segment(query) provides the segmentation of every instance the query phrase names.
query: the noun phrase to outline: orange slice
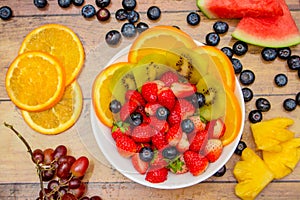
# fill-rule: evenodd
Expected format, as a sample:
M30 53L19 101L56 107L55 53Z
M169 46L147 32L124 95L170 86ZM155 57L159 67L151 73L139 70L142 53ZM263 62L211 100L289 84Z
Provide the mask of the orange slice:
M234 93L230 88L226 87L225 86L226 96L226 109L225 118L226 130L224 134L221 139L224 146L228 145L229 144L236 138L239 133L241 127L242 121L242 114L241 110L240 105L237 98Z
M93 85L92 92L92 101L96 115L103 124L109 127L111 127L113 123L113 116L109 108L109 105L111 101L112 97L112 93L110 89L110 85L112 80L112 78L115 72L122 67L129 64L130 63L124 62L119 62L114 64L113 64L103 70L96 78Z
M186 33L179 29L172 26L164 26L160 25L162 26L157 26L148 29L139 35L137 38L133 43L129 52L128 59L128 61L132 63L136 63L139 59L139 58L144 56L147 52L148 51L143 51L143 55L140 55L140 50L143 49L149 49L150 53L153 49L159 49L166 50L177 49L183 47L189 48L193 48L197 46L193 39Z
M216 66L223 81L223 83L227 85L233 92L235 89L235 83L236 85L234 69L230 60L222 51L215 47L211 46L197 46L199 47L195 48L196 51L200 51L204 50L205 51L210 55ZM212 74L214 69L215 71L215 68L211 68L212 72L211 70Z
M13 103L18 107L25 110L30 111L39 111L48 109L57 103L61 98L64 92L65 86L65 73L62 67L60 62L53 57L47 54L40 52L29 52L17 56L10 66L7 72L6 77L6 89L9 96Z
M80 86L75 80L72 84L66 87L64 94L62 98L56 105L49 109L44 111L38 112L30 112L22 110L22 115L27 124L33 129L38 132L44 134L57 134L62 132L68 129L76 122L80 115L82 108L83 104L83 100L82 93Z
M19 50L19 54L30 51L41 51L50 54L55 57L62 62L64 68L66 72L66 86L73 82L80 72L84 62L84 50L80 40L77 36L72 30L65 26L57 24L48 24L39 27L30 32L25 38Z

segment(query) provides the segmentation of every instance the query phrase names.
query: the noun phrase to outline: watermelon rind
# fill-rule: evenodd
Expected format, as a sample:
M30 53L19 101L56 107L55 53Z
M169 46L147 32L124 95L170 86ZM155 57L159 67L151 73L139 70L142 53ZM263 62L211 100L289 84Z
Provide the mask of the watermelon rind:
M196 3L198 7L201 11L207 18L212 19L217 18L217 16L213 14L213 13L208 10L210 9L207 9L206 5L205 7L206 0L196 0Z
M300 44L300 34L297 26L291 15L289 9L284 0L278 0L283 10L283 15L281 16L270 18L258 18L246 17L240 20L240 21L232 34L232 37L245 42L255 45L265 47L271 47L276 48L293 46L299 44Z

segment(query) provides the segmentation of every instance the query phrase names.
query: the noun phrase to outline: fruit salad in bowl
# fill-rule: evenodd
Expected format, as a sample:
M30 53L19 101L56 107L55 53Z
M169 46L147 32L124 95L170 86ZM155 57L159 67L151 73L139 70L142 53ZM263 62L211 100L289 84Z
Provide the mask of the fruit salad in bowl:
M185 33L173 27L159 26L150 29L142 33L131 46L124 49L111 59L103 71L99 73L93 84L91 118L93 133L100 148L108 161L121 173L130 179L140 184L155 188L166 189L182 188L196 184L210 177L223 167L233 153L238 143L242 133L244 118L244 105L240 87L235 78L231 64L225 54L213 47L207 47L193 40Z

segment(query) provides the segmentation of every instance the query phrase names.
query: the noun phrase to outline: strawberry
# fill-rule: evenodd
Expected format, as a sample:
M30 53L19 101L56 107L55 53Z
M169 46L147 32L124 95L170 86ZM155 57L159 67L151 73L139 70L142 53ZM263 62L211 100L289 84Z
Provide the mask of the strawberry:
M206 157L209 161L210 162L215 162L220 156L222 152L223 148L222 141L218 139L209 139L207 142L206 147L205 145L204 152Z
M123 122L125 122L130 115L131 114L137 109L138 105L139 104L135 101L126 101L121 108L120 113L120 117Z
M150 117L150 126L157 130L157 131L162 132L164 133L168 131L169 127L169 125L167 121L165 120L160 120L153 116L154 117Z
M130 131L131 132L129 124L125 123L124 124L121 120L120 122L117 122L113 123L113 125L111 129L111 133L114 140L116 141L117 138L122 135L130 135Z
M134 127L131 134L132 138L135 142L139 142L143 143L150 142L151 140L152 134L153 136L154 131L152 127L145 123L142 123L141 125Z
M175 104L176 100L176 98L172 90L168 87L164 87L160 90L159 90L157 95L158 103L165 107L169 110L172 110Z
M171 110L167 119L168 122L170 126L174 126L174 125L182 123L181 122L181 113L180 109L181 108L177 109L178 106L173 106L176 107L172 109L174 110ZM177 104L176 102L175 105Z
M193 176L197 176L203 173L207 168L209 164L208 159L200 154L193 151L187 150L189 151L184 152L183 157L184 155L184 160L186 164L186 165L190 172Z
M196 115L188 117L193 123L194 125L194 131L196 132L201 131L205 129L206 125L205 123L201 121L201 119L199 115Z
M161 106L160 104L155 102L156 103L148 103L146 104L144 109L147 114L147 115L151 116L155 116L156 114L157 109L161 107Z
M194 94L197 90L195 85L193 84L188 83L174 82L170 87L174 94L177 98L183 98L188 97Z
M155 150L154 153L154 157L152 161L150 163L152 169L156 168L160 168L165 167L168 165L167 161L165 160L162 154L162 150Z
M144 162L144 161L140 159L139 153L135 153L131 158L131 161L134 168L141 174L145 174L147 172L149 165L149 163L148 162Z
M189 149L190 144L186 133L185 134L183 131L182 136L179 142L176 147L178 151L182 153Z
M224 135L226 128L225 124L222 119L215 119L217 120L212 120L207 123L207 128L209 136L209 138L214 138L219 139Z
M203 149L205 144L206 144L207 139L208 135L207 134L207 130L201 130L203 131L199 131L194 135L195 136L190 138L190 143L189 150L199 153L199 151Z
M125 96L125 100L128 101L136 101L138 105L143 106L145 106L145 101L141 94L142 93L140 93L136 90L128 90L127 92L126 90Z
M167 180L168 173L168 169L164 167L162 168L158 168L157 170L157 168L149 170L146 175L145 180L146 180L152 183L161 183Z
M158 87L157 83L153 82L148 82L144 84L141 89L141 93L143 98L149 103L155 103L157 100Z
M137 147L137 146L133 139L126 135L122 135L116 139L116 146L118 151L120 155L127 158L132 156L132 155L136 153Z
M170 87L172 83L177 82L178 82L179 78L177 74L175 73L177 72L168 71L166 72L161 76L160 80L165 83L166 86L169 87Z
M177 124L169 128L168 132L166 134L166 139L169 145L174 146L176 146L179 142L181 139L183 132L182 132L179 124Z
M168 167L172 173L177 174L181 174L185 173L189 171L186 165L184 160L183 155L180 155L177 159L170 163L169 163Z
M161 132L157 131L155 135L152 136L152 143L156 149L160 150L161 149L167 146L168 144L168 143L165 137L165 133L163 132Z
M171 122L168 122L173 125L175 121L179 120L178 119L178 115L180 115L180 121L176 123L180 123L181 121L181 119L185 119L190 116L191 116L195 113L196 109L195 108L190 102L185 99L178 99L175 104L173 108L170 113L169 118L171 118Z

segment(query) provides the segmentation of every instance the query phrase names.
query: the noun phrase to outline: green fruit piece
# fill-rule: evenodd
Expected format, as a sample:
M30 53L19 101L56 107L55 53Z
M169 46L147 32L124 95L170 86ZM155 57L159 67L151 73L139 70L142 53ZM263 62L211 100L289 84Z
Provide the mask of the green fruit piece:
M201 77L207 73L209 62L209 56L205 53L199 53L190 49L185 48L181 48L167 53L167 55L168 65L174 69L182 76L187 79L190 83L195 84L201 79Z
M226 101L226 93L223 85L221 79L210 74L207 74L201 78L198 82L196 86L197 87L197 91L205 95L205 104L204 106L200 108L200 115L209 121L215 119L217 119L224 116L225 115Z

